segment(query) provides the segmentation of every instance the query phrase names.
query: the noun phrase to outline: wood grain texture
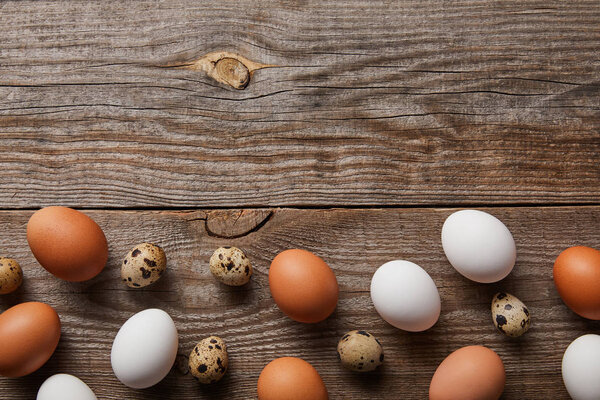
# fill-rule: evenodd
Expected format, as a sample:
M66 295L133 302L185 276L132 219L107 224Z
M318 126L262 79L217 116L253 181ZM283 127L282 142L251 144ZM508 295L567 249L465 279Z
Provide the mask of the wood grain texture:
M28 208L56 204L98 208L179 207L422 205L599 203L600 195L600 57L600 4L597 0L500 2L473 0L450 2L405 0L396 2L352 0L324 1L221 1L217 3L182 0L166 1L0 1L0 203L5 208ZM212 51L230 51L261 63L281 66L257 71L245 91L221 85L200 72L163 67L173 63L193 61Z
M21 379L0 379L1 398L32 399L43 379L56 372L74 373L88 383L101 399L254 399L256 381L263 366L276 357L290 355L304 357L319 370L333 399L424 399L435 368L450 352L462 346L478 343L491 347L502 357L508 374L504 399L569 399L561 383L560 362L566 346L581 334L598 331L600 324L577 317L560 300L552 282L552 264L562 249L577 244L600 247L600 207L522 207L487 209L507 224L515 238L518 250L517 264L511 275L500 283L485 285L463 279L446 261L439 238L443 220L454 210L440 209L244 210L245 218L237 218L250 234L224 240L206 232L210 211L88 211L106 232L111 253L107 267L100 275L87 283L73 284L56 280L36 263L26 244L25 227L30 211L0 211L0 253L16 258L24 268L25 284L16 294L0 297L1 310L19 302L34 300L47 302L57 309L63 322L63 335L56 353L40 371ZM137 392L121 385L112 374L109 357L111 343L121 324L134 313L150 307L160 307L173 316L180 334L179 362L164 381L153 388ZM267 274L270 261L278 252L291 247L307 248L323 257L336 272L341 291L337 311L324 322L313 325L299 324L282 315L270 297ZM380 264L398 258L416 262L429 272L439 288L443 309L439 323L425 333L411 334L393 328L378 317L369 298L370 277ZM121 259L134 244L149 240L164 246L168 259L168 272L157 284L141 290L127 289L118 278ZM346 330L368 328L382 341L386 357L384 368L372 374L358 376L343 370L337 361L335 346ZM185 357L198 340L211 334L222 336L230 348L230 370L222 382L210 387L201 387L185 372ZM242 247L253 262L255 272L249 285L238 288L223 287L209 274L208 261L213 249L226 244ZM514 294L527 305L532 315L532 328L524 337L513 341L495 331L489 309L492 296L499 289ZM219 218L234 225L236 218Z

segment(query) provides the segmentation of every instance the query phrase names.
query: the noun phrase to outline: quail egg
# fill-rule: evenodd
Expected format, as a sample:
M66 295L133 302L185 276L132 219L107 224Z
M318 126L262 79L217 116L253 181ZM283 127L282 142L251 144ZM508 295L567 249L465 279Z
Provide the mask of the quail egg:
M228 358L227 349L224 341L220 338L216 336L211 336L200 341L194 348L190 354L189 361L189 368L190 372L200 383L207 384L214 383L220 380L226 372L228 367Z
M511 337L518 337L524 334L530 328L530 314L526 306L516 297L507 293L501 292L494 295L491 306L493 322L497 329L502 333Z
M16 290L22 283L23 279L23 275L22 270L20 266L16 260L8 258L0 257L0 294L7 294L12 292Z
M213 254L210 259L210 270L217 280L229 286L241 286L245 284L249 281L253 271L251 263L243 251L235 247L219 247Z
M121 271L121 277L124 283L133 288L138 288L147 286L155 282L163 275L166 270L166 255L162 248L154 244L148 243L143 243L134 247L126 256L122 264Z
M347 333L340 339L337 348L337 352L342 365L348 370L360 372L366 372L374 370L383 363L384 357L382 346L377 338L368 332L363 330L355 330Z

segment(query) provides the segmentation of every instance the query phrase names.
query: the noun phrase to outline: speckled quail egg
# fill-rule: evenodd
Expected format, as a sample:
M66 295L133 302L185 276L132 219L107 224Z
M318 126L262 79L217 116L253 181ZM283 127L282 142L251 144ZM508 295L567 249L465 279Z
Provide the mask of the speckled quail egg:
M524 303L514 296L507 293L501 292L494 295L491 306L493 322L497 329L502 333L511 337L518 337L524 334L530 328L530 315L528 310Z
M7 294L12 292L16 290L22 283L23 279L23 275L22 270L20 266L16 260L8 258L0 257L0 294Z
M210 270L217 280L229 286L240 286L245 284L249 281L253 271L251 263L243 251L235 247L219 247L213 254L210 259Z
M154 244L148 243L143 243L134 247L126 256L122 264L121 271L121 278L129 287L138 288L147 286L155 282L163 275L166 270L166 255L162 248Z
M214 383L220 380L226 372L228 367L228 358L227 349L224 341L220 338L216 336L211 336L200 341L194 348L190 354L189 361L189 368L190 372L200 383L207 384Z
M352 371L362 372L366 372L374 370L383 363L384 357L383 350L381 345L377 338L368 332L363 330L355 330L347 333L340 340L337 347L337 352L341 362L344 367Z

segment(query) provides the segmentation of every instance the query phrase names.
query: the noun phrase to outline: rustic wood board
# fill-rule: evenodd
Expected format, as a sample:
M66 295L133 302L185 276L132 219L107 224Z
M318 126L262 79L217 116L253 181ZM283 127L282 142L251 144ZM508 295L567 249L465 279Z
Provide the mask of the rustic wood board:
M32 375L18 379L0 379L1 398L32 399L42 381L55 372L73 373L87 382L101 399L255 399L255 385L262 367L277 356L301 356L313 364L321 374L333 399L425 399L434 369L452 350L478 342L497 351L505 363L508 378L503 399L568 399L560 374L561 355L570 341L585 332L597 332L600 324L577 317L560 300L552 282L552 264L561 249L577 244L600 247L600 207L584 207L522 207L486 209L504 221L514 235L518 250L517 264L509 277L496 284L478 284L462 278L445 259L440 241L441 225L453 209L287 209L226 211L87 211L105 231L111 248L108 265L98 278L76 285L55 279L37 264L26 243L25 226L31 211L0 211L0 252L19 259L24 269L25 283L17 293L0 298L1 308L29 300L45 301L57 309L63 322L63 335L57 351L48 363ZM111 343L121 324L134 313L150 307L160 307L173 316L180 334L180 362L160 385L143 391L130 390L118 382L112 373L109 358ZM324 322L309 326L291 321L279 311L269 295L267 272L270 261L280 250L293 247L306 248L322 256L335 271L341 290L337 311ZM378 317L371 302L368 289L372 273L382 263L397 258L412 260L426 269L437 284L443 302L440 321L425 333L411 334L393 328ZM383 343L387 361L377 373L358 376L340 369L334 346L345 331L362 327L371 330ZM161 244L167 252L169 271L159 283L142 290L127 289L120 280L119 269L122 257L136 243L148 240ZM185 357L199 339L210 334L222 335L230 349L230 371L221 383L202 388L184 371ZM511 292L523 300L532 313L532 328L524 337L513 341L494 331L489 308L492 295L500 290ZM249 285L238 289L219 285L210 274L207 261L215 247L227 244L242 247L254 263L255 273Z
M56 354L40 371L21 379L0 379L0 398L31 399L46 376L60 372L73 373L88 383L101 399L253 399L260 369L276 356L297 355L311 362L321 373L333 399L424 399L435 367L451 350L477 342L495 349L505 361L508 381L503 399L568 399L560 374L560 359L568 343L581 334L598 331L600 324L578 318L563 305L552 284L551 267L559 251L576 243L600 248L600 7L598 0L495 2L488 0L437 1L289 0L197 2L199 1L0 1L0 254L16 257L25 269L25 284L17 293L0 297L0 309L28 300L46 301L57 309L63 321L63 336ZM106 271L88 283L72 284L56 280L36 263L25 241L25 224L33 209L56 204L82 207L100 223L109 238L111 253ZM492 285L475 284L459 276L446 261L439 241L442 222L456 207L487 206L510 227L518 244L518 265L507 279ZM173 316L180 333L180 358L170 375L156 387L142 391L129 390L118 382L110 369L109 350L118 328L131 314L149 307L163 308ZM289 246L310 249L325 258L335 270L341 287L339 308L331 318L315 326L294 323L279 312L269 295L267 276L270 259ZM386 324L376 314L367 293L371 275L380 264L401 257L421 264L437 282L443 302L442 318L432 330L418 334L403 333ZM334 347L344 331L366 326L383 341L387 359L382 371L358 377L339 368ZM157 285L141 290L128 289L119 281L119 263L130 246L148 239L166 247L170 271ZM220 334L230 346L231 370L222 383L202 388L185 372L185 356L199 339L210 334ZM256 71L245 90L236 90L200 72L173 66L192 62L214 51L227 51L273 67ZM527 304L533 315L533 328L520 340L510 340L495 332L488 309L492 294L499 290L511 291ZM223 243L244 247L256 266L249 286L232 290L215 282L207 268L210 252Z
M165 1L35 1L0 1L0 203L5 208L26 208L55 204L94 208L153 207L373 206L380 205L598 204L600 196L600 22L600 3L596 0L503 2L471 0L448 2L412 0L394 1L236 1L200 2L193 0ZM174 63L192 61L212 51L232 51L255 61L279 66L257 71L245 90L236 90L215 82L200 72L164 67Z

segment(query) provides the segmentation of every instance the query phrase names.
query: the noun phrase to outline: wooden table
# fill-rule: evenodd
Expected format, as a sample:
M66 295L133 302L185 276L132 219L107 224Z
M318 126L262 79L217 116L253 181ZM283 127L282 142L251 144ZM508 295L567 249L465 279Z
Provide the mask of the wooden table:
M45 378L59 372L75 374L89 384L100 399L253 399L261 367L278 356L302 356L319 370L333 399L426 399L429 382L438 364L454 349L477 342L496 350L508 371L504 399L567 399L559 368L565 347L580 334L599 331L600 323L579 318L563 305L552 283L552 263L562 249L577 244L600 248L600 4L597 0L500 2L496 1L219 1L58 1L0 1L0 254L18 259L24 269L25 283L16 293L0 297L1 310L24 301L45 301L57 309L62 321L62 338L54 357L36 373L21 379L0 378L0 399L32 399ZM106 269L93 280L77 285L57 280L37 264L27 245L24 226L34 210L46 205L64 205L81 209L98 221L109 239L110 257ZM441 248L440 231L444 218L459 208L482 208L502 219L513 233L518 247L517 265L510 276L497 284L477 284L461 277L448 263ZM118 328L131 314L150 307L162 308L174 318L180 334L180 357L167 379L151 389L136 392L120 384L111 371L109 352ZM281 249L301 247L321 255L335 270L341 290L337 312L321 324L305 325L291 321L278 310L269 294L267 274L270 261ZM394 329L377 316L369 296L369 279L377 267L391 259L407 259L422 265L435 280L443 300L440 321L428 332L413 334ZM336 358L335 344L346 331L366 327L382 340L387 362L377 373L359 376L342 370ZM147 240L163 245L169 258L167 275L156 284L141 290L127 289L118 278L121 259L132 246ZM186 372L186 356L197 341L213 333L224 338L230 349L230 371L219 384L201 387ZM501 289L516 295L532 310L532 328L523 338L513 341L494 331L489 310L492 295ZM214 280L207 267L211 252L221 244L245 248L256 270L249 286L227 288Z

